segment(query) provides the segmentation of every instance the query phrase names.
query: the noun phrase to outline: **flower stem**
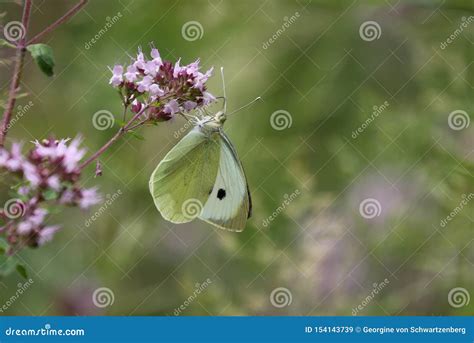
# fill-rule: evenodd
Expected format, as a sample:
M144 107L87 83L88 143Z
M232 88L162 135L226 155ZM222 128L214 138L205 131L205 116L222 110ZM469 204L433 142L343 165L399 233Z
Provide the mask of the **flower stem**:
M81 170L83 169L98 158L99 157L112 145L120 138L126 133L125 129L122 127L112 138L97 151L82 164L79 168Z
M22 19L22 24L24 29L23 36L17 44L14 69L10 85L10 88L6 107L3 115L0 132L0 148L4 146L7 132L13 110L16 100L18 87L20 83L26 49L25 43L26 41L26 36L28 28L31 11L32 1L30 0L26 0L24 5Z
M24 29L24 33L23 38L20 39L16 46L16 52L14 69L10 85L10 88L7 103L2 119L0 127L0 148L4 146L9 127L14 106L16 102L18 87L19 87L23 68L26 51L26 47L31 44L35 43L46 34L57 28L60 25L68 20L78 12L89 0L81 0L60 18L50 25L45 29L27 42L26 40L26 36L28 29L30 16L31 12L32 0L25 0L23 11L22 22Z
M61 17L53 23L51 24L42 31L36 35L31 39L28 41L28 45L36 43L45 35L50 32L57 28L60 25L67 21L71 18L83 7L87 4L88 0L81 0L73 7Z
M97 151L82 164L78 169L82 170L91 163L95 161L99 157L115 143L119 139L133 128L141 125L135 125L131 127L134 122L150 107L145 105L142 110L137 113L122 127L118 131L112 138L108 141ZM144 122L140 123L143 124Z

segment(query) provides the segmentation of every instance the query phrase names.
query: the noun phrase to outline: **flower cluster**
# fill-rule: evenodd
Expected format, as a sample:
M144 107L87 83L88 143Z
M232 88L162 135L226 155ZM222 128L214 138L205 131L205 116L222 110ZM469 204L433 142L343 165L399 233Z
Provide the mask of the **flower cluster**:
M146 107L146 120L157 121L169 120L177 113L190 111L199 107L207 105L215 100L214 96L206 91L206 82L212 74L213 68L204 73L200 72L199 60L181 67L179 59L174 65L168 61L163 61L158 50L153 48L151 52L151 59L147 59L141 51L129 66L115 65L112 71L113 75L110 80L111 85L119 89L126 106L130 105L133 112L137 113Z
M79 163L84 156L86 151L80 145L82 140L78 137L71 141L67 139L58 140L52 139L46 139L41 142L35 141L34 146L26 155L22 155L22 145L18 143L13 144L11 150L0 149L0 171L5 172L20 180L13 189L14 193L13 198L7 201L0 211L0 222L5 223L0 228L0 232L5 233L9 244L13 247L22 245L35 246L41 245L51 239L60 226L49 226L45 225L46 216L51 212L51 206L63 205L68 206L77 206L84 209L96 204L101 200L96 188L82 189L78 184L80 177L80 167Z

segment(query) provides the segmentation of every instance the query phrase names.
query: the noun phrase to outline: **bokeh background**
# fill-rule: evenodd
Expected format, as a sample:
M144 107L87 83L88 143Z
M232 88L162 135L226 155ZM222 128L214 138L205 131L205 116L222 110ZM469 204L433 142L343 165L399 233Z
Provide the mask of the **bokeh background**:
M21 256L33 283L2 315L174 315L181 305L180 315L470 315L474 308L474 223L474 144L472 116L474 112L474 6L472 1L304 1L217 1L143 1L92 1L74 18L44 40L55 50L56 76L48 78L28 59L21 88L29 94L17 103L21 106L34 103L10 131L9 140L29 141L51 135L70 138L81 132L90 153L100 147L118 129L96 130L91 119L97 111L106 110L119 115L121 107L117 94L108 84L111 65L128 62L140 46L147 52L152 41L166 59L190 62L200 57L204 68L225 66L230 110L236 108L261 95L263 101L229 119L225 126L243 161L254 200L254 214L243 233L224 232L198 221L183 226L165 222L155 209L148 191L148 176L177 140L175 132L185 124L180 119L142 130L144 141L129 137L116 144L102 160L105 175L94 179L92 166L83 181L89 186L98 185L104 195L116 199L93 223L85 224L93 213L71 209L55 215L50 222L64 224L54 241L40 248L23 250ZM35 1L30 32L38 32L71 7L75 1ZM6 303L24 280L15 273L0 279L0 304ZM5 22L21 18L21 7L13 1L0 2ZM4 64L0 69L2 93L6 90L12 67ZM106 307L94 306L93 293L105 289ZM209 91L221 95L220 77L216 75L209 81ZM197 36L186 36L182 27L193 22ZM2 192L9 186L2 180ZM452 217L445 226L441 220ZM2 57L11 53L3 48Z

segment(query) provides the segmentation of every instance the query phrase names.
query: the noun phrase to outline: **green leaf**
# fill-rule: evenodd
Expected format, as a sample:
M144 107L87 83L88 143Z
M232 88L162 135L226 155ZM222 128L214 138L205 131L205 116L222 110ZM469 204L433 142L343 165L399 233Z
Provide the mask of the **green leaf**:
M53 191L55 190L47 189L43 194L44 197L47 201L56 199L57 197L57 192Z
M4 277L10 274L15 271L16 267L19 263L17 258L14 256L8 256L4 254L0 256L0 277Z
M16 269L19 274L25 279L29 278L28 277L27 271L25 267L23 266L25 265L17 264Z
M31 55L35 60L41 70L48 76L54 75L53 68L55 64L54 60L53 51L51 47L45 44L36 44L30 45L26 48L31 54Z
M2 250L4 251L8 248L8 244L4 239L0 238L0 248L4 249Z
M18 258L14 255L8 256L4 253L8 250L8 245L6 241L0 238L0 277L4 277L16 271L23 277L26 277L27 273L25 267L21 263Z

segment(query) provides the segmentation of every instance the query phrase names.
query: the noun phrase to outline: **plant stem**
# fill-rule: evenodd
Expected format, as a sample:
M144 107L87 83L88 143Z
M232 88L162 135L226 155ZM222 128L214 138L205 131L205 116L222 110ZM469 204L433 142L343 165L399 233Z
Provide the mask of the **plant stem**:
M0 148L4 146L7 132L13 110L16 100L18 87L20 83L26 49L25 45L31 10L32 0L25 0L25 4L23 9L22 24L24 29L23 36L17 44L14 69L10 85L10 88L6 108L3 115L0 132Z
M146 106L133 116L124 126L120 128L118 132L108 141L97 151L82 164L79 168L79 171L83 169L98 158L120 138L133 128L137 128L137 125L130 127L150 106ZM144 122L140 123L143 124Z
M81 0L73 7L61 17L53 23L51 24L42 31L35 36L30 40L28 41L28 45L33 44L38 42L40 38L44 37L43 36L57 28L60 25L67 21L71 18L83 7L87 4L88 0Z
M127 131L131 131L138 127L142 126L144 124L148 121L148 119L144 119L146 120L140 121L140 122L136 124L131 127L128 128Z
M112 145L121 137L126 133L126 132L123 126L112 138L97 151L82 164L79 168L81 170L97 159L99 157Z
M16 52L14 69L10 85L10 88L6 108L3 114L0 130L0 148L4 146L6 137L17 95L17 91L19 86L23 69L25 55L26 53L26 47L31 44L36 43L41 37L55 29L60 25L68 20L78 12L89 0L82 0L80 1L60 18L53 23L26 43L26 36L28 29L30 16L31 12L32 0L25 0L23 11L22 22L24 29L24 36L19 41L16 46Z

